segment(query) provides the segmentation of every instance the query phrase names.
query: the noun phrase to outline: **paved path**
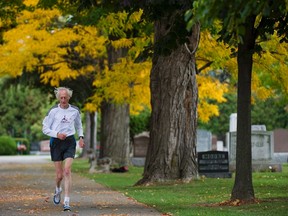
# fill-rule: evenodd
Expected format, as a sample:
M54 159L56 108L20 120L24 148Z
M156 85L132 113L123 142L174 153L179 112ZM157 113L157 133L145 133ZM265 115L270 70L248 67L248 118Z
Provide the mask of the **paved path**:
M48 156L0 156L0 215L6 216L31 215L48 215L55 216L59 215L82 216L92 216L96 215L107 216L160 216L161 214L154 209L125 196L121 193L109 189L77 174L72 173L73 183L71 197L71 202L72 212L62 212L62 205L56 206L52 203L53 192L54 188L54 167Z

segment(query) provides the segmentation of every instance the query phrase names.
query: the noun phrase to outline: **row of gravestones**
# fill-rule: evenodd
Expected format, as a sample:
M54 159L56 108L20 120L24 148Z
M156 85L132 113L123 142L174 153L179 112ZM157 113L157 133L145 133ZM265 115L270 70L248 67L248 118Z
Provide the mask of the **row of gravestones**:
M251 136L252 152L252 160L274 160L281 163L287 162L286 154L288 154L288 129L277 129L273 132L269 131L254 130L252 129ZM202 152L214 150L227 151L229 152L229 159L232 161L236 159L236 131L234 131L227 133L226 142L227 143L224 147L220 145L215 146L212 142L212 136L211 132L205 130L197 130L197 152ZM145 157L149 141L149 135L148 131L138 135L134 137L133 152L133 157Z
M219 171L223 177L231 177L229 170L233 171L235 169L236 157L236 129L237 115L232 114L230 118L230 130L227 134L226 143L225 147L222 142L213 143L213 138L211 132L202 129L197 130L197 141L198 163L199 173L207 174L207 176L215 177L219 177L219 173L214 171ZM287 162L288 156L288 129L278 129L272 132L270 131L266 131L266 127L263 125L253 125L251 129L252 159L252 166L253 170L271 169L273 171L281 171L281 164ZM134 138L132 163L137 166L144 166L147 148L149 141L149 133L145 132L145 133L140 134ZM229 167L227 172L227 163Z

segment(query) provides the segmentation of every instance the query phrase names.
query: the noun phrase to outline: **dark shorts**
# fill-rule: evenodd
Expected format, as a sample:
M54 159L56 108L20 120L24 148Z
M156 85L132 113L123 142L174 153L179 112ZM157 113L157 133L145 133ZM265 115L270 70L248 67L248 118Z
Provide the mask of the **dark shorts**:
M54 161L63 161L67 158L73 158L75 157L76 147L76 141L74 136L70 136L65 139L66 140L61 140L57 138L50 138L50 146L51 160Z

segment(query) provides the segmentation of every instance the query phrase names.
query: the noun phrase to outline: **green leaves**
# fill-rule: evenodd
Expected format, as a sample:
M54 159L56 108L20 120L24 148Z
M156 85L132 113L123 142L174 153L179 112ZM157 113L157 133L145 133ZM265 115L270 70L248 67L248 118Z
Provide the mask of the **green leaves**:
M279 35L284 35L286 39L288 30L287 23L287 1L283 0L277 1L271 1L261 0L257 1L251 0L236 0L232 1L218 0L217 1L213 0L207 1L203 0L199 0L193 2L193 9L191 9L186 12L185 19L187 22L187 29L190 29L195 21L200 21L202 27L211 27L216 20L221 20L223 28L221 32L221 39L232 44L235 42L241 42L242 38L245 33L243 25L250 16L262 16L257 25L257 31L260 37L264 37L266 33L273 34L274 29L278 30Z
M39 90L31 89L29 87L25 87L19 84L15 85L11 85L8 89L2 89L2 86L0 86L2 94L0 98L0 123L1 121L0 130L0 134L8 134L15 137L24 137L31 133L31 128L38 120L42 121L43 115L40 111L45 104L43 97Z

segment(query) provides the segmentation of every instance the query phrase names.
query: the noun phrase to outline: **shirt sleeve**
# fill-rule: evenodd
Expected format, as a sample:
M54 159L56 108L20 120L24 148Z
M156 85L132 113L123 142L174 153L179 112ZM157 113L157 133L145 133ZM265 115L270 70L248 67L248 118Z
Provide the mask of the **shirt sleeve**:
M53 119L51 115L51 112L49 112L45 117L42 123L42 132L46 135L50 136L51 137L57 138L57 134L58 132L54 130L51 129Z
M80 136L84 136L83 131L83 127L82 125L80 112L79 111L75 120L75 127L77 131L79 137Z

